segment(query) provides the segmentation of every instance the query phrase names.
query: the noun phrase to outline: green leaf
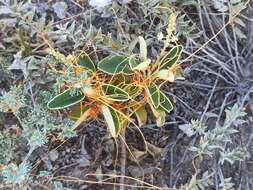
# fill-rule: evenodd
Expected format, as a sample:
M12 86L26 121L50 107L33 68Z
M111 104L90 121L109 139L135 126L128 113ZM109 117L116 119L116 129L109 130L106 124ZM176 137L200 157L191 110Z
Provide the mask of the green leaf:
M169 69L172 65L176 64L179 59L181 55L182 50L182 46L178 45L179 46L175 46L161 59L160 64L160 70L165 69Z
M74 91L71 89L69 89L56 96L48 102L47 106L48 108L53 110L58 109L62 109L70 106L80 102L81 101L86 97L84 95L79 89L77 93L73 94L70 92Z
M183 1L181 5L182 6L189 6L187 7L192 6L199 6L199 4L194 0L186 0L188 1Z
M161 92L157 86L153 84L150 88L149 86L148 89L149 98L148 102L154 115L156 118L157 126L163 126L165 122L166 112L169 113L170 113L173 108L173 105L165 94Z
M140 48L140 57L142 61L145 61L147 58L147 46L146 42L142 36L140 36L138 37Z
M158 108L160 103L160 93L159 93L160 91L158 87L154 84L152 85L149 87L148 86L147 92L152 103L155 108Z
M242 39L246 39L247 37L242 30L238 27L234 27L234 31L235 33L238 37L238 38Z
M130 99L129 94L124 90L116 86L108 84L103 84L102 87L102 91L103 89L104 94L107 98L108 99L115 101L120 101L118 102L126 101Z
M129 64L131 68L132 69L138 66L141 62L141 61L134 56L131 56L129 59Z
M129 95L130 96L131 96L137 93L140 89L141 88L135 85L129 85L124 88L124 89Z
M151 61L150 59L146 59L146 60L141 62L137 59L135 57L131 57L129 60L129 64L132 70L135 71L133 70L143 71L147 69L148 69L149 65L150 65Z
M142 61L145 61L147 58L147 45L145 39L141 36L139 36L139 37L133 40L129 45L129 52L132 52L136 46L138 42L139 44L139 48L140 52L139 54Z
M135 111L135 115L136 115L139 126L140 126L146 123L147 119L147 113L145 109L145 106L142 106Z
M237 17L234 19L234 22L241 26L241 27L245 28L246 26L245 22L241 19Z
M151 103L153 102L148 101L149 106L150 105L152 112L154 115L156 119L157 126L160 127L164 125L165 121L166 114L164 110L160 107L159 108L155 108L153 104Z
M110 56L112 57L107 57L102 60L98 63L98 68L99 70L104 72L105 73L110 74L112 75L122 73L126 74L130 74L134 73L130 70L129 65L129 59L125 56Z
M183 76L183 70L180 66L176 71L175 76L175 80L179 79L180 80L184 80L185 78Z
M164 110L169 113L173 110L173 106L171 102L167 96L163 93L160 91L160 107Z
M116 138L120 130L123 126L121 122L120 123L120 118L118 113L114 110L105 105L103 105L101 109L102 111L102 113L106 122L110 133L112 137Z
M166 119L166 114L164 110L159 109L155 110L159 113L159 115L156 119L156 123L158 127L162 127L165 123Z
M246 4L247 3L241 2L239 3L234 5L228 8L230 8L230 13L231 17L235 15L240 12L247 7Z
M78 59L78 64L84 67L85 68L90 70L94 72L96 71L95 65L88 55L86 53L81 55L80 55Z
M82 107L79 105L75 105L71 110L70 115L69 113L69 118L73 120L78 120L83 114L84 113L87 111L90 111L90 107L86 105Z

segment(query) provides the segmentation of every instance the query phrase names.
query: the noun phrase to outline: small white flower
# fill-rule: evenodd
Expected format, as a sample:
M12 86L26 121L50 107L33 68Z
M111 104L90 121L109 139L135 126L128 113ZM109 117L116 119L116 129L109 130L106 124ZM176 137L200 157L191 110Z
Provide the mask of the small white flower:
M163 33L162 32L158 32L157 37L157 38L160 42L164 37Z
M173 35L171 39L172 42L174 42L178 41L178 38L177 37Z

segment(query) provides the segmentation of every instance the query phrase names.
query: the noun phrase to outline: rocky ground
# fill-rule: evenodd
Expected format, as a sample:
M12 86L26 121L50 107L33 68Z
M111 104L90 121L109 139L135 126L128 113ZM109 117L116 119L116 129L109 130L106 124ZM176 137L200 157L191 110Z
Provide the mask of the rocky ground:
M171 10L178 14L177 35L184 49L180 62L184 70L185 80L176 81L162 89L173 101L174 111L166 117L166 126L158 128L150 115L147 124L138 129L130 125L125 131L125 144L119 139L112 139L108 133L103 120L99 117L93 121L81 125L77 130L76 136L62 139L58 137L58 128L47 135L47 142L34 150L28 158L31 165L29 177L25 177L25 183L17 184L8 184L1 175L2 189L86 189L167 189L171 188L186 189L239 189L244 190L253 188L252 176L253 100L253 8L249 2L243 7L243 1L236 2L237 9L222 12L209 1L195 1L191 4L186 1L174 1L168 4L157 1L136 1L126 2L116 1L104 8L91 7L87 1L35 1L9 5L7 1L1 1L0 16L0 53L2 65L0 83L1 93L8 92L14 85L25 85L24 92L35 105L39 104L47 92L56 81L48 70L45 50L47 45L38 29L44 27L44 32L55 48L66 54L84 49L94 57L99 59L112 53L124 53L133 39L140 35L147 40L150 58L156 57L162 44L157 40L157 33L166 29L167 16ZM6 152L9 145L13 151L12 158L1 162L1 167L13 162L20 164L31 148L22 136L21 121L11 112L1 114L0 122L1 135L7 134L9 141L1 137L0 151ZM53 114L49 111L47 118L52 117L46 125L53 120L60 125L66 122L67 110ZM32 56L41 61L30 66L24 59ZM143 137L145 137L149 151L145 152ZM21 61L17 63L19 50L22 50ZM41 122L39 127L45 126ZM167 7L159 9L158 6ZM241 2L241 7L237 6Z

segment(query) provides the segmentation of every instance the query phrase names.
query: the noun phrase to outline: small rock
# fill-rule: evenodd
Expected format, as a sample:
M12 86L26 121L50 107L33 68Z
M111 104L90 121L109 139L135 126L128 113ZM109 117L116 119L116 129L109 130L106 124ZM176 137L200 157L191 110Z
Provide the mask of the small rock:
M80 158L75 161L78 163L80 167L85 167L90 166L90 161L83 156L83 157Z
M58 18L63 19L65 17L67 9L67 4L64 2L57 2L52 6L54 10L54 11L57 15Z
M52 164L48 158L44 159L42 159L44 163L44 166L47 170L51 171L53 169L53 165Z
M104 7L105 7L111 4L112 2L112 0L90 0L89 2L90 6L95 7L98 11L102 11Z
M57 150L54 149L50 151L49 154L49 159L54 162L55 161L56 161L59 156L59 154Z
M88 185L82 185L80 188L80 190L86 190L88 187Z

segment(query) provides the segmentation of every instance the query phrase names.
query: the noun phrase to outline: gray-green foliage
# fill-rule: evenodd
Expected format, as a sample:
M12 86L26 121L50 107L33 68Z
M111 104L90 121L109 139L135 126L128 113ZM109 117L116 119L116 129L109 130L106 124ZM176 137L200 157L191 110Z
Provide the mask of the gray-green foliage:
M53 184L53 190L71 190L73 189L69 188L64 187L62 183L58 181L55 181Z
M213 174L211 173L210 175L208 171L204 172L200 180L199 178L196 183L195 187L193 187L193 189L195 188L197 190L204 190L213 185L213 182L211 178Z
M248 155L246 148L238 146L238 147L231 148L232 142L232 136L239 131L235 128L238 126L243 127L244 122L247 122L245 118L246 114L243 108L242 108L236 104L235 105L225 110L225 118L223 122L217 122L213 126L207 125L208 119L213 118L217 120L219 116L215 114L211 113L206 113L205 118L202 122L198 120L192 120L190 124L182 125L178 127L191 138L194 135L199 138L197 145L190 147L190 150L196 152L198 155L210 157L211 159L218 155L218 164L220 168L226 162L233 165L237 161L243 161ZM185 187L191 185L191 189L198 190L203 190L209 188L213 186L213 174L209 175L205 172L200 179L191 180L195 183L188 183ZM234 185L231 180L233 178L227 178L222 180L219 186L223 190L234 190Z
M232 181L232 177L228 177L230 178L225 178L222 183L219 184L219 188L222 190L235 190L235 187L233 186L235 186L233 182Z
M245 3L247 2L243 0L211 0L212 5L213 3L214 8L218 10L220 12L225 12L229 11L229 14L233 15L237 13L236 12L241 10L247 7L246 6Z
M23 93L22 94L22 90L20 87L12 86L9 92L2 92L2 96L0 96L0 112L6 112L9 110L11 110L15 116L17 116L19 120L19 117L18 117L20 109L21 108L25 106L25 97Z
M236 15L247 7L246 5L246 1L244 0L212 0L211 2L214 8L218 11L225 15L227 15L228 19L230 20ZM238 38L246 38L246 36L244 32L243 31L246 27L245 21L239 16L237 16L234 20L234 25L233 29Z
M231 125L235 125L236 126L241 125L247 122L244 117L248 114L243 110L245 109L241 108L236 104L232 107L231 107L226 110L225 109L226 117L225 121L223 125L226 129L227 128L231 127Z
M23 163L18 166L14 163L10 163L3 168L1 172L3 177L6 184L21 185L27 178L28 180L28 175L27 175L31 168L31 166L29 164L25 163Z
M205 190L212 186L213 184L212 178L210 178L214 175L211 173L210 175L208 171L207 171L202 174L202 176L198 179L196 179L196 176L193 176L190 182L181 187L180 190Z
M239 131L233 127L242 124L246 122L247 121L242 118L247 114L236 104L234 106L225 110L226 115L225 120L222 124L217 123L215 127L211 129L202 124L201 128L199 122L193 122L187 126L199 134L201 139L199 145L191 148L191 150L199 152L201 154L207 155L209 156L213 156L215 152L215 150L220 150L218 151L226 153L226 148L225 144L231 142L231 136Z
M4 77L9 77L11 74L9 70L8 69L9 66L11 62L11 57L9 56L0 56L0 75Z
M32 104L25 94L23 87L12 87L9 92L3 92L0 98L0 112L4 112L11 111L15 116L18 119L19 123L22 127L22 136L27 140L29 145L34 146L41 146L47 142L47 134L51 131L56 129L62 131L63 131L62 137L71 137L75 135L75 133L71 131L70 126L70 121L66 121L66 125L60 127L57 123L57 119L53 115L49 113L48 109L46 107L45 101L46 101L53 96L48 92L44 92L40 95L43 100L41 103L37 104L33 107L27 106Z
M179 14L177 20L176 31L178 36L183 36L189 38L195 38L200 36L201 34L201 32L196 32L196 23L191 22L191 21L187 16L186 14L178 13Z
M197 27L196 23L192 22L192 20L187 16L188 15L182 12L182 11L187 5L188 7L193 6L193 8L197 4L195 0L180 0L182 1L177 1L177 4L176 9L179 10L174 13L177 15L176 25L176 29L175 33L177 37L195 38L200 36L201 34L201 32L197 31ZM168 17L171 13L173 11L168 8L168 9L155 9L154 12L158 12L160 20L161 20L162 24L162 26L167 25L169 21L168 22ZM164 4L160 1L154 1L151 3L156 3L156 6L152 4L152 8L156 7L157 6L164 6ZM158 27L156 28L160 29L158 24Z
M59 129L62 131L59 133L59 137L62 139L67 138L71 138L76 136L77 135L76 131L73 130L73 126L74 122L69 120L67 120L62 127L60 124Z
M48 119L46 115L45 117L45 110L41 110L38 106L33 109L29 109L26 102L28 101L21 87L12 87L10 91L8 92L3 92L1 97L0 95L0 111L3 112L11 111L15 116L18 120L23 129L22 136L27 139L30 145L34 144L35 145L40 145L44 144L46 139L45 134L49 128L52 128L52 124L51 124L47 121ZM40 131L39 126L43 126L43 131Z
M28 178L28 174L30 167L27 163L32 152L38 147L43 145L48 142L48 135L52 132L57 130L60 138L69 138L75 136L75 132L72 131L71 127L72 123L68 120L64 121L64 125L59 125L58 123L61 119L50 113L46 107L46 103L48 99L52 98L52 93L48 91L45 91L37 95L37 99L41 101L37 101L33 104L30 97L27 92L22 85L18 86L14 86L8 91L2 91L0 95L0 113L6 113L4 112L12 113L17 119L18 123L13 119L14 124L9 128L16 130L16 129L20 130L20 134L11 133L10 130L4 129L0 134L0 163L5 165L1 171L1 174L6 184L10 184L15 185L23 183ZM13 151L14 151L14 143L13 139L15 139L15 146L23 145L27 145L24 149L19 151L29 150L25 158L19 157L19 159L24 161L19 166L9 161L16 162ZM22 153L23 156L27 153Z
M47 91L40 91L38 96L35 102L31 102L31 98L29 86L36 88L35 84L45 84L49 81L52 81L55 77L47 75L46 77L44 70L48 61L52 61L49 56L42 58L38 58L32 55L24 55L26 50L21 50L14 55L9 57L6 55L0 57L0 75L6 79L12 76L11 70L21 70L25 78L23 85L17 86L12 85L10 90L4 90L0 89L0 123L2 124L5 112L12 113L19 121L14 125L21 130L21 139L27 143L27 149L31 149L28 147L37 147L45 144L48 140L47 135L54 130L58 131L61 138L72 137L75 135L70 126L69 121L65 121L66 125L58 125L58 122L62 119L55 117L49 112L45 105L52 97L52 93ZM60 24L55 27L51 26L51 21L46 22L46 15L42 14L38 16L36 11L30 7L36 4L29 2L7 1L3 0L0 7L0 14L7 14L12 18L10 19L1 18L0 21L0 33L3 34L2 38L9 37L5 30L11 27L16 26L15 30L28 30L25 37L28 41L38 35L41 30L46 31L49 38L53 36L64 41L70 41L74 42L76 47L83 43L85 37L83 34L82 26L76 26L76 22L68 22L64 24ZM10 160L12 147L10 139L3 133L1 133L0 142L0 162L3 164L7 164ZM10 44L15 44L16 40L12 40ZM43 30L46 26L47 30ZM24 40L22 43L26 43ZM5 151L6 148L9 151Z
M29 113L27 113L27 117L24 118L22 126L23 126L23 136L28 140L28 144L32 146L40 146L46 143L47 141L47 133L54 129L56 127L53 122L53 120L48 114L47 110L42 107L39 105L32 110L31 109Z
M245 147L237 147L231 150L220 151L220 157L219 162L222 166L226 160L228 162L231 164L234 164L235 161L242 161L247 155L248 157L248 153Z
M7 164L13 157L13 151L12 146L13 146L11 137L9 133L7 132L9 131L1 131L0 134L0 163L3 164Z

